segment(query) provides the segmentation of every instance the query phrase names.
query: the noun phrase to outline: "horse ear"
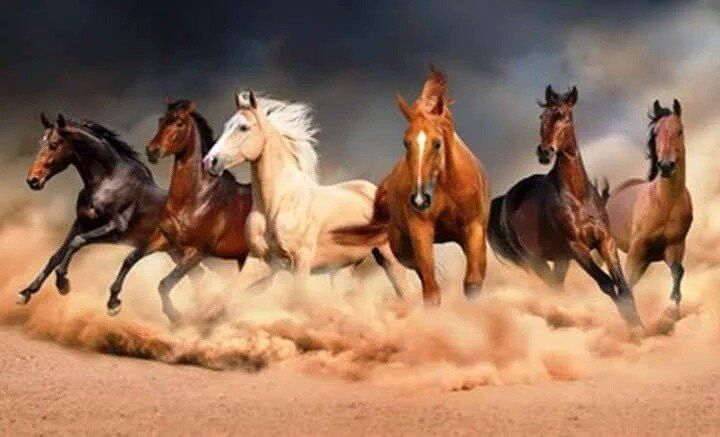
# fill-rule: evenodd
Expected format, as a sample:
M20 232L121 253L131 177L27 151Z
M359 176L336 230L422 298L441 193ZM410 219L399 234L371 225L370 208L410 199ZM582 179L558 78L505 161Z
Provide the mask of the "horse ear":
M173 100L170 96L166 96L165 102L168 107L173 104Z
M546 104L550 105L556 103L559 96L558 95L552 88L552 85L548 84L545 91L545 96Z
M252 89L248 90L248 100L252 109L257 109L257 102L254 93Z
M188 112L191 113L196 112L196 109L197 107L195 102L190 102L189 106L188 107Z
M654 116L658 116L662 110L662 107L659 101L659 100L656 99L653 104L653 112Z
M678 99L674 99L673 104L673 111L676 116L680 117L682 113L682 110L681 105Z
M565 103L572 107L574 107L577 102L578 98L578 91L576 87L574 85L568 94L565 100Z
M50 129L52 127L52 123L49 121L44 112L43 111L40 115L40 118L41 122L46 129Z
M411 107L407 103L403 97L398 93L396 96L396 102L398 107L400 111L408 122L411 122L413 118L413 111Z
M57 123L58 127L63 128L66 126L66 121L63 115L62 114L58 114Z
M240 93L235 93L234 96L234 100L237 111L238 110L242 109L241 101L241 97Z

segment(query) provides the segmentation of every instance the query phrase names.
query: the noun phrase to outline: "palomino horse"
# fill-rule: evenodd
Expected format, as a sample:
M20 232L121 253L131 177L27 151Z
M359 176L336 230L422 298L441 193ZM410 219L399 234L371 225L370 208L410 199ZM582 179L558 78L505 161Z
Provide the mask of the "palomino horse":
M620 265L616 243L610 234L607 214L602 199L588 178L576 140L573 121L573 110L579 96L576 88L561 96L555 93L549 85L546 90L545 103L540 104L543 109L540 131L541 143L536 149L540 163L549 164L553 155L557 155L551 171L544 175L533 175L519 182L504 195L493 200L488 240L496 253L523 268L531 270L553 286L563 283L569 260L574 259L595 280L603 292L612 298L621 314L631 326L641 326L632 292L625 279ZM594 262L591 252L596 248L609 269L609 276ZM548 261L554 261L553 271L548 265Z
M405 158L399 162L381 184L375 199L374 215L370 225L343 229L334 234L338 241L351 244L388 239L394 252L404 264L418 272L422 283L424 301L431 305L440 305L440 293L434 270L433 243L458 242L466 253L467 267L464 283L466 296L471 296L481 289L486 269L486 232L489 210L490 188L483 169L479 161L456 133L447 95L447 80L444 74L433 69L425 84L421 95L411 108L398 94L397 105L409 124L404 136Z
M628 254L625 270L628 276L629 285L633 286L641 277L651 262L664 261L670 269L674 281L670 298L677 306L682 298L680 286L684 271L682 264L686 238L692 222L692 204L690 195L685 185L686 174L684 137L681 116L682 109L678 100L674 100L672 110L665 108L656 100L651 113L650 134L647 146L650 165L648 180L631 179L618 186L608 197L606 207L610 220L610 230L620 249Z
M176 247L180 254L180 260L175 268L158 286L164 312L172 322L180 318L168 295L178 282L206 256L237 260L241 268L248 253L248 247L243 232L252 201L250 187L236 182L233 176L226 172L219 177L212 177L202 169L202 158L213 143L212 131L203 117L195 111L195 105L186 99L168 103L166 114L160 118L158 130L147 147L147 154L150 161L156 163L159 158L172 155L175 159L168 197L162 212L158 231L147 245L137 249L130 257L136 262L146 255L171 246ZM133 265L123 265L122 279Z
M50 178L66 169L70 164L75 165L85 185L77 197L76 218L63 244L52 256L44 268L33 282L19 294L19 303L27 303L54 269L57 275L56 284L62 295L69 291L69 282L66 277L69 263L73 255L83 246L94 243L122 243L142 248L156 229L166 194L155 182L149 169L139 161L134 150L110 130L93 121L74 122L59 115L54 125L42 114L41 121L46 130L41 142L39 152L28 173L27 183L34 190L40 190ZM170 255L177 261L177 254L171 250ZM107 307L112 310L110 301Z
M407 272L395 258L388 245L346 245L334 243L331 231L343 227L368 223L372 212L372 203L376 187L368 181L357 180L326 186L318 184L316 172L317 155L314 148L316 130L313 126L310 106L257 97L250 91L235 96L237 111L226 124L224 132L205 158L204 163L210 173L218 175L225 170L247 161L251 163L252 193L252 208L246 229L246 235L251 247L251 254L240 274L238 288L242 289L272 272L274 261L289 261L297 284L302 285L309 274L315 270L340 268L355 265L372 253L386 272L399 295L407 290Z

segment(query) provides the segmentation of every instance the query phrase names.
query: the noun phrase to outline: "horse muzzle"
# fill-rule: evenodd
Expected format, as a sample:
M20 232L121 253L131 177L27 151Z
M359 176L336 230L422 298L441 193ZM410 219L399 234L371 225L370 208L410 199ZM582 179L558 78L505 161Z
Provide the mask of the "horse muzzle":
M46 181L44 178L34 177L29 177L26 181L28 185L32 190L36 191L41 190L44 186Z
M146 150L147 157L149 161L153 164L156 164L161 157L161 153L159 147L155 146L148 146Z
M548 147L542 144L537 146L536 155L537 153L539 163L546 165L550 163L555 152L551 147Z
M431 182L427 184L423 184L415 189L415 190L410 196L409 202L412 207L416 210L422 212L427 211L432 205L434 187L434 183Z
M223 170L221 164L216 156L206 156L203 160L202 164L205 171L212 176L217 177L221 174Z
M675 161L669 160L660 160L657 165L661 176L665 178L672 177L676 170L677 166Z

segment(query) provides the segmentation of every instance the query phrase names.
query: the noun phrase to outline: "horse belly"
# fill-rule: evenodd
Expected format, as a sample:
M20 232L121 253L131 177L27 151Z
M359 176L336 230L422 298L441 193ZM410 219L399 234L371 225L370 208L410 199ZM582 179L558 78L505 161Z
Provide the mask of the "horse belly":
M519 243L525 251L535 256L552 261L568 258L566 238L558 232L556 228L545 215L541 198L528 198L514 211L510 215L508 219L511 227L517 237Z

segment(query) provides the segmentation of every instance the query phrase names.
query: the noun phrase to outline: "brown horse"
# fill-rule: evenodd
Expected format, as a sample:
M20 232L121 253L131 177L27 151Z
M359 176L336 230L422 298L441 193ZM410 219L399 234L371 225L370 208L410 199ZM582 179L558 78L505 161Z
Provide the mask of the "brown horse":
M540 130L541 144L536 148L540 163L549 164L553 155L557 155L551 171L544 175L533 175L519 182L504 195L493 200L490 222L489 242L497 254L519 266L533 271L553 286L563 283L570 259L574 259L597 283L602 290L613 299L621 314L630 325L641 326L632 292L625 279L620 265L616 243L610 234L607 214L602 199L588 178L576 140L572 113L579 97L576 87L562 96L555 93L549 85L546 90L545 103L540 104L543 109ZM609 276L594 262L591 252L596 249L609 268ZM552 271L548 261L555 262Z
M610 230L620 249L628 254L625 270L628 276L629 285L633 286L641 277L651 262L664 261L670 269L674 281L670 299L678 306L682 297L680 286L684 271L682 263L685 249L685 240L693 219L691 197L685 185L686 176L683 125L681 118L682 109L678 100L674 100L672 110L665 108L656 100L651 113L650 134L647 145L650 162L650 172L647 180L631 179L618 186L609 196L606 205L610 220Z
M138 259L158 250L163 250L170 245L177 247L181 254L179 265L160 283L159 289L165 314L173 321L178 321L178 314L169 298L169 293L182 277L204 258L210 256L227 259L235 259L241 268L248 254L248 247L244 234L246 220L252 204L250 184L239 184L230 173L225 172L219 177L210 176L202 167L202 158L214 143L212 131L204 118L195 111L195 103L185 100L168 103L166 114L160 118L158 130L147 147L147 154L150 161L156 163L159 158L172 155L175 159L168 197L161 215L159 228L150 244L137 250L134 259Z
M411 108L398 94L397 105L409 124L404 136L405 157L381 183L375 198L373 219L370 225L347 228L336 232L335 236L338 240L354 243L388 239L395 254L405 265L416 270L421 279L425 304L440 305L440 291L434 272L433 243L456 242L462 246L467 258L467 268L464 282L466 295L470 297L481 289L486 269L486 229L488 221L490 190L482 165L456 133L447 95L447 80L445 75L433 69L426 81L421 95Z

